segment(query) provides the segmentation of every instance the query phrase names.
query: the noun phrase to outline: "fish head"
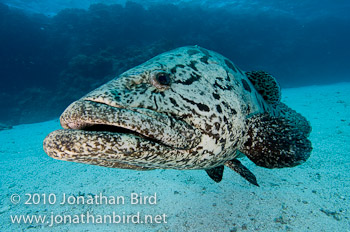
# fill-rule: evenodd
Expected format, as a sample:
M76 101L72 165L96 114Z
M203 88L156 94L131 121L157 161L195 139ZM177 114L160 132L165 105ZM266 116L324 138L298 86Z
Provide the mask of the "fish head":
M159 168L190 169L204 169L218 166L231 159L235 156L235 150L243 143L241 139L244 135L246 111L254 109L254 104L250 107L246 100L250 95L245 92L240 81L245 76L241 71L223 57L215 53L196 46L180 48L160 55L140 65L125 72L119 76L71 104L60 117L61 126L65 129L56 131L48 135L44 142L44 149L48 155L57 159L111 167L135 169L141 170Z

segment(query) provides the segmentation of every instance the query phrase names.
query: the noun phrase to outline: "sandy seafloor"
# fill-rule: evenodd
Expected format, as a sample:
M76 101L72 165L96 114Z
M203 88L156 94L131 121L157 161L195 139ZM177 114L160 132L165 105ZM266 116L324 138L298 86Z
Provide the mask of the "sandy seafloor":
M0 131L0 173L1 179L0 232L11 231L350 231L350 82L326 86L316 86L288 89L283 89L283 101L309 119L313 128L311 139L314 148L310 159L302 166L277 170L270 170L258 167L245 158L241 161L257 176L260 187L253 186L234 172L225 167L224 180L218 184L213 182L204 171L155 170L147 172L113 169L54 160L46 155L42 148L42 141L48 133L60 127L58 120L34 124L16 126L12 129ZM88 211L92 214L130 213L153 214L166 214L167 223L155 224L59 224L51 227L47 224L11 224L10 215L47 215L82 214ZM59 202L63 193L76 196L102 193L106 196L125 196L126 201L124 205L70 205L50 204L27 205L23 203L28 193L50 194L55 193ZM131 205L128 200L131 193L141 193L145 195L157 195L157 205ZM21 202L17 204L11 203L10 199L13 194L19 194Z

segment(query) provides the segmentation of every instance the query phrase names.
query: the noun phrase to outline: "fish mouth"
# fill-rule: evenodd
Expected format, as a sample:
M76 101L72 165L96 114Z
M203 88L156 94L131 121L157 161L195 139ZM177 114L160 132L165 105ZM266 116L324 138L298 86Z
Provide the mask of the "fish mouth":
M60 118L61 125L64 129L58 130L51 133L44 139L44 150L50 156L56 159L79 162L90 163L94 160L117 161L125 162L127 164L135 164L127 161L131 157L136 158L142 156L142 152L151 153L155 150L171 151L172 150L188 150L197 146L201 141L201 135L200 131L183 121L159 112L142 108L134 108L130 109L112 106L102 103L86 100L78 100L70 105L63 113Z

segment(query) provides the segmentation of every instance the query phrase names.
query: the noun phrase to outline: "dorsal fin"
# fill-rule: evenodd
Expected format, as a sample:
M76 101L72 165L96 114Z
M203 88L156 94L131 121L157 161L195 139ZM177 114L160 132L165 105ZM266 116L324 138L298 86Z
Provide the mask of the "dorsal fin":
M225 161L225 165L230 168L236 172L249 182L254 185L259 186L256 179L255 175L247 168L237 159L232 159L234 160L230 160L226 162Z
M255 88L257 90L267 103L274 104L280 101L281 97L281 92L280 87L276 80L273 76L266 72L262 71L251 71L249 72L245 72L246 75Z
M209 169L205 169L205 170L211 179L213 179L216 183L217 181L217 183L221 181L222 179L224 168L224 166L222 165L220 166L218 166L214 168Z

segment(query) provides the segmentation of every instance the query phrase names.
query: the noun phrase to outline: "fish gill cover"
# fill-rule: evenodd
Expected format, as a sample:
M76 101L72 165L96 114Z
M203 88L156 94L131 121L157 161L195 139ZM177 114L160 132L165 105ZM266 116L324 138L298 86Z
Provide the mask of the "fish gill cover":
M349 80L350 69L349 64L350 18L349 14L350 4L347 0L335 3L329 0L315 1L178 1L142 1L135 2L113 1L11 1L3 0L0 4L0 71L1 81L0 122L8 124L26 123L44 120L58 116L69 103L128 69L143 62L160 53L180 46L196 44L218 52L233 60L244 70L266 70L274 74L283 87L328 83Z

